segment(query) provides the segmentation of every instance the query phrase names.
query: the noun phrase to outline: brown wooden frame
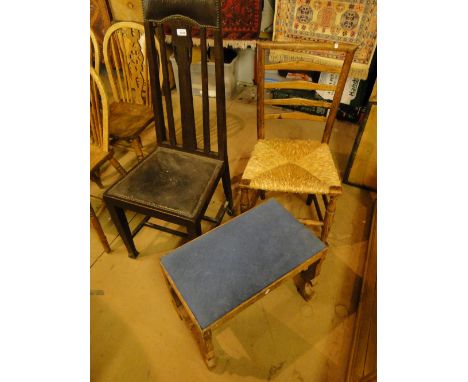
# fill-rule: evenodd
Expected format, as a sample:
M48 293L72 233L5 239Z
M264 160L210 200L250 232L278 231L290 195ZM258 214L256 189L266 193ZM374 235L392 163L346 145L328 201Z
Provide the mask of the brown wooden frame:
M322 43L312 43L302 42L298 43L263 41L258 41L257 46L256 77L257 81L257 139L265 139L265 119L283 119L306 120L325 122L325 126L321 142L328 144L348 75L357 46L352 44ZM276 50L334 51L344 52L344 59L342 68L303 61L296 61L265 64L265 50ZM308 194L306 203L310 206L313 202L319 220L311 219L299 219L303 224L321 227L321 240L327 242L328 235L332 224L336 208L336 197L342 193L341 187L330 188L329 193L321 195L326 212L323 215L316 195ZM303 81L286 81L275 83L265 83L264 71L274 69L278 70L282 69L331 72L340 74L336 85L332 85ZM265 89L279 89L277 88L312 90L320 90L335 91L332 102L311 100L296 98L265 100ZM319 106L329 109L327 117L317 116L301 112L288 111L275 113L265 114L265 105L294 105ZM250 181L242 179L240 183L241 198L240 203L240 211L244 212L254 206L259 196L264 199L266 190L257 190L250 188Z

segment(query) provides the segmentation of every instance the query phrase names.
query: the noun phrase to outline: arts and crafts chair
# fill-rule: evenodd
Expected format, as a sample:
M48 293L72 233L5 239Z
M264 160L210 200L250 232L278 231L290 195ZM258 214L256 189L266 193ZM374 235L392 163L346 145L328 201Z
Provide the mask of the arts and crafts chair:
M201 220L205 219L219 225L225 212L232 213L233 205L227 150L223 47L220 28L219 2L214 0L181 1L177 0L148 0L143 2L147 48L147 56L149 60L151 89L155 121L157 148L104 194L104 200L131 258L139 255L132 238L144 225L191 239L201 235ZM192 49L192 30L198 27L201 36L202 112L203 120L202 127L197 132L190 69ZM207 30L213 31L216 86L216 148L212 149L208 92L207 45L206 36ZM165 39L165 31L170 31L179 80L180 115L182 134L176 134L173 104L171 96ZM227 201L220 206L215 218L204 216L205 212L218 184L221 179ZM130 210L146 216L131 233L124 210ZM186 228L184 232L149 222L150 217L181 225ZM163 91L159 87L160 77L158 65L162 66ZM155 33L160 47L160 56L157 51L154 37ZM163 93L165 108L163 110Z
M90 67L90 172L92 180L97 180L98 186L103 187L98 177L92 176L107 160L122 176L127 173L113 155L113 151L109 149L108 138L108 101L102 81L98 74L93 67ZM110 252L110 248L106 237L104 233L92 205L90 209L91 222L106 252Z
M273 191L308 195L307 204L314 202L318 219L300 219L304 224L321 226L321 240L326 242L334 216L337 196L342 192L341 181L328 144L330 140L333 126L349 71L357 46L348 44L318 43L261 42L257 43L257 142L245 169L240 183L241 197L241 213L254 206L259 195L264 197L264 191ZM287 119L325 122L325 126L321 142L309 140L275 139L265 139L265 121L270 119L280 120ZM265 55L268 50L307 51L319 52L334 51L343 52L344 60L341 67L326 65L303 61L272 63L265 64ZM337 85L324 84L300 80L293 81L265 82L265 70L282 70L328 72L338 75ZM331 101L300 98L266 99L265 89L293 89L335 91ZM277 110L273 113L265 113L265 105L284 106L288 107L296 105L328 108L328 116L319 116L297 111ZM317 196L322 196L325 212L323 216Z
M149 83L148 61L145 52L144 26L135 22L117 22L109 27L104 37L103 46L104 60L112 92L113 100L110 104L109 134L112 145L121 139L131 144L137 156L139 162L144 157L140 135L153 121L153 112L151 98L151 91Z

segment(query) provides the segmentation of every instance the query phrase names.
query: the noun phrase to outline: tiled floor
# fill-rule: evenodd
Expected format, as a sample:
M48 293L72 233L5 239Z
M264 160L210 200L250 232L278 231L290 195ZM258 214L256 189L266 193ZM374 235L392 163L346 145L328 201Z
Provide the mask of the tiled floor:
M206 368L194 339L173 308L159 265L159 257L181 244L183 239L144 227L136 237L135 242L140 254L137 260L130 259L105 209L98 215L110 243L112 253L104 253L95 233L91 229L91 381L255 381L264 380L287 381L343 381L346 370L366 247L372 204L376 195L344 184L344 193L338 200L335 220L329 239L330 249L317 285L315 297L308 304L298 295L292 282L287 282L213 332L214 346L218 359L217 367L211 371ZM228 144L233 187L237 195L237 184L256 139L256 108L253 88L244 88L227 106ZM330 144L337 163L343 174L357 129L357 125L337 121ZM312 122L299 125L293 120L286 129L280 130L276 125L267 130L267 136L321 139L322 127ZM273 194L266 197L277 197L296 217L305 217L309 212L303 197ZM133 151L117 147L115 155L127 170L137 162ZM143 137L144 151L149 152L154 146L154 129L148 128ZM118 177L112 167L103 167L102 181L108 186ZM215 209L223 199L222 187L219 187L208 212ZM133 228L142 217L129 212L130 223ZM98 196L103 193L92 183L91 194ZM96 212L102 203L99 199L91 198ZM204 227L204 232L210 228L208 222Z

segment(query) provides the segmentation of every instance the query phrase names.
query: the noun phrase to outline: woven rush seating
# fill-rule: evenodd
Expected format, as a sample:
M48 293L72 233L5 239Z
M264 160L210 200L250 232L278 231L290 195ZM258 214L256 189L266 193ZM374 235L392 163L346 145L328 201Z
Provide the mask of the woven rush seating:
M327 194L331 192L341 193L341 182L328 145L317 141L305 140L272 139L268 140L259 140L256 145L243 175L243 179L249 181L250 188L261 190L313 194Z

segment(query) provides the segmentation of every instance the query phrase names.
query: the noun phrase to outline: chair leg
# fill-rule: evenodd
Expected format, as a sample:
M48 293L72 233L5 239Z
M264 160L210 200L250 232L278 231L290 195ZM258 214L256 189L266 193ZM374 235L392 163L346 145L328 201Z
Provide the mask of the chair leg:
M265 200L266 196L266 192L263 190L261 190L260 189L259 194L261 200Z
M106 253L112 252L111 251L111 250L107 239L100 223L98 219L92 206L91 204L90 206L90 216L92 225L96 232L97 232L99 239L103 246Z
M310 206L313 200L313 196L312 194L308 194L306 202L306 205Z
M100 175L95 171L90 174L91 181L92 181L97 184L100 189L103 189L104 187L100 178Z
M137 156L138 163L139 162L141 162L144 158L141 141L140 137L135 137L137 138L132 139L131 143L134 150Z
M125 170L118 161L117 159L116 159L112 156L109 160L109 161L114 168L123 176L127 174L127 173Z
M240 190L241 194L240 199L240 211L241 213L245 212L250 209L249 189L241 187Z
M201 226L201 222L198 222L192 225L188 225L187 228L188 240L192 240L199 236L201 236L202 232Z
M225 167L222 176L222 183L225 195L228 202L228 206L227 213L232 216L234 212L233 200L231 183L229 166L226 158L225 163Z
M318 261L312 264L309 268L295 276L293 280L296 286L298 293L302 296L305 301L309 301L315 294L314 287L316 284L316 279L319 275L321 270L322 265L325 259L325 255L323 255Z
M327 242L328 237L334 217L336 208L336 201L337 195L330 195L326 208L323 227L322 228L321 239L324 243L328 244L328 240Z
M106 201L106 205L113 221L126 247L130 258L135 258L138 256L138 252L135 247L132 235L123 209L112 204Z

